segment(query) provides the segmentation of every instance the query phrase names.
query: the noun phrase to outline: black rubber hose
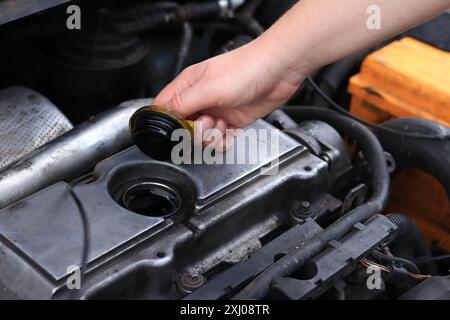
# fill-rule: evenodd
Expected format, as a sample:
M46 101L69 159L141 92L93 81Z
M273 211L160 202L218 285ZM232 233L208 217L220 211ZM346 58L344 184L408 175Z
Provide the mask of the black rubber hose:
M243 35L241 34L231 39L225 44L217 50L214 54L217 55L225 53L231 51L247 44L253 40L253 38L247 35Z
M247 16L239 15L237 14L231 21L249 35L256 38L257 37L261 35L264 31L264 29L255 18Z
M193 35L193 29L192 25L188 22L184 22L183 25L183 32L179 50L178 51L177 58L174 70L174 77L178 76L181 71L183 70L185 63L187 57L191 46Z
M385 150L393 155L396 161L398 170L405 168L412 167L422 169L435 177L442 185L446 191L450 200L450 139L425 141L423 139L405 138L392 139L392 136L382 131L378 131L377 135ZM417 134L438 135L442 136L450 134L450 128L430 120L417 118L401 118L388 121L382 124L382 127L403 132Z
M336 221L322 232L306 242L300 247L278 260L259 275L248 285L233 298L236 299L260 299L264 298L270 287L272 280L277 277L290 275L297 270L307 261L322 251L331 240L339 239L349 232L356 223L366 220L374 215L382 212L388 202L389 186L389 175L383 149L378 140L371 131L361 124L349 118L329 109L316 107L298 107L296 108L283 108L283 110L297 122L308 120L321 120L331 125L337 129L350 135L358 144L367 159L371 169L372 179L372 192L368 201L352 210Z
M319 85L322 90L331 97L335 97L339 89L343 87L354 70L361 62L366 55L368 51L363 52L352 56L337 62L328 66L321 70L319 75L320 83ZM316 106L320 106L327 107L329 106L328 102L321 97L322 96L315 94L312 103Z
M415 232L420 232L414 222L408 217L404 215L400 214L390 214L386 216L388 217L387 218L398 227L397 236L397 238L404 236L412 232L417 233Z
M270 114L265 117L264 120L275 126L277 128L281 130L289 129L293 128L297 126L297 123L283 111L278 109L274 111Z
M390 246L394 254L408 259L408 260L413 260L418 257L422 257L431 258L430 252L425 243L422 233L414 221L407 216L400 214L387 214L388 219L398 227L397 236ZM431 261L422 266L422 271L426 273L433 274L437 273L436 265Z
M264 0L250 0L252 1L247 1L247 2L239 12L239 14L243 15L244 16L254 16L254 14L257 8L261 5Z
M160 10L147 12L143 14L138 10L131 11L136 15L133 19L122 20L118 23L117 28L121 33L129 33L142 32L148 29L165 25L169 23L176 24L182 23L186 21L190 21L202 17L221 13L222 9L217 1L212 2L196 3L193 2L182 5L178 5L171 7L169 4L164 12Z

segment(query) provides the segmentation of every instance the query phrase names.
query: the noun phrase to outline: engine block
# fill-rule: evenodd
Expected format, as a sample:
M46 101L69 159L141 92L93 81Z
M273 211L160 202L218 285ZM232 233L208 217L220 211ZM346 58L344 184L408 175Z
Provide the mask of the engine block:
M67 182L59 182L0 211L0 250L2 257L0 262L2 294L25 298L65 298L74 294L79 298L181 298L231 265L246 259L270 240L294 224L309 218L317 218L341 205L340 201L327 193L330 177L327 162L314 155L303 145L284 133L280 132L278 152L258 159L257 163L245 165L215 164L174 165L150 159L133 146L99 163L89 177L83 178L71 188L82 203L88 219L88 259L83 273L81 290L69 290L67 284L82 259L84 240L83 224L76 204L70 195ZM267 175L262 169L275 159L279 167L277 174ZM277 130L261 119L250 128Z

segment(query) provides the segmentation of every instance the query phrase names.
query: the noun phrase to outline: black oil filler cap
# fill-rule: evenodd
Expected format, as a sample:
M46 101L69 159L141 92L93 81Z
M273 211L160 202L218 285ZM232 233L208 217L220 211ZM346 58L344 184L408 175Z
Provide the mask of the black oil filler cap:
M145 154L154 159L162 161L169 161L171 158L171 153L174 146L180 142L171 140L172 134L176 129L184 129L188 130L192 138L193 135L193 122L187 120L170 110L160 106L151 105L145 106L137 110L131 117L129 121L129 129L131 134L132 142Z

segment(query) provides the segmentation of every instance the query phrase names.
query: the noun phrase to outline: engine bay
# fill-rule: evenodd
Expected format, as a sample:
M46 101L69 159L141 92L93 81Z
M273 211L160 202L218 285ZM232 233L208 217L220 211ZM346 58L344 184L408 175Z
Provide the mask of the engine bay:
M82 13L82 29L67 29L70 1L60 1L40 7L37 2L0 16L0 38L9 44L1 51L0 111L0 299L106 299L213 300L234 299L405 300L450 299L449 253L450 247L450 131L445 116L405 117L384 114L370 97L383 95L366 83L362 94L356 86L363 82L369 59L389 42L316 71L286 105L242 130L243 141L225 152L254 160L234 163L174 163L151 158L134 145L129 126L130 119L139 108L152 105L152 98L186 66L245 45L264 31L296 1L133 1L80 1L74 4ZM414 37L449 56L450 14L445 14L397 38ZM420 201L420 189L397 181L405 170L419 170L434 181L436 198ZM411 211L397 199L408 198L410 189L417 192L409 197L419 199ZM245 142L255 131L258 150ZM419 135L436 135L439 139L427 140ZM376 114L364 119L366 109ZM426 31L444 28L440 34ZM352 108L338 109L351 104Z

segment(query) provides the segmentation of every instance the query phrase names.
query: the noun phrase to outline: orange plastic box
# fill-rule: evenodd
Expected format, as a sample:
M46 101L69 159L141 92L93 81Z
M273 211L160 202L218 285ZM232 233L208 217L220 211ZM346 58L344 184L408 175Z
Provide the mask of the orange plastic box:
M441 123L450 126L450 53L433 47L411 38L403 38L402 40L393 42L381 49L368 56L363 63L360 73L351 78L348 91L353 95L351 110L354 114L375 122L382 122L394 117L420 117L430 119Z
M420 117L430 119L441 123L450 127L450 53L441 50L411 38L404 38L389 44L383 48L369 55L363 62L360 73L351 78L348 89L352 95L351 112L360 117L375 123L383 122L392 118L405 117ZM398 174L392 182L391 191L391 200L388 207L388 212L396 212L408 214L417 222L429 241L435 243L450 252L450 202L445 191L436 179L424 172L416 169L406 169Z

